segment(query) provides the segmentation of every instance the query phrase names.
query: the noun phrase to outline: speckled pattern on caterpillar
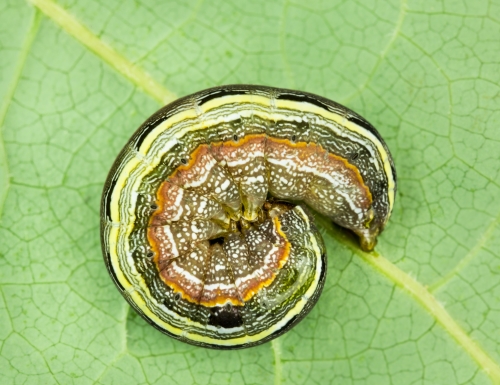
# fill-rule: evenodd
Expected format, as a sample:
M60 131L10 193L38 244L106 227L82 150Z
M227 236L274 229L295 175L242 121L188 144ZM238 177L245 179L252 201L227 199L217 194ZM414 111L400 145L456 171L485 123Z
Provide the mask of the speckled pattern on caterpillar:
M253 346L277 337L298 323L316 303L324 284L326 271L325 247L306 205L357 234L364 250L372 250L392 211L396 187L396 173L388 148L376 130L363 118L339 104L313 94L260 86L234 85L213 88L182 98L160 110L144 123L132 137L113 165L103 192L101 236L105 261L114 282L131 305L153 326L174 338L200 346L227 349Z

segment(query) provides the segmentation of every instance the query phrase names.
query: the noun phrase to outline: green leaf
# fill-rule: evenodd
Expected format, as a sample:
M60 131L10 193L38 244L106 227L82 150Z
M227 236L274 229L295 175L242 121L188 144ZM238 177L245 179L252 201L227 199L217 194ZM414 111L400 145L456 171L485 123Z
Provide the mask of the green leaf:
M3 0L0 11L0 384L268 384L322 384L500 384L500 45L500 4L499 0L458 1L298 1L175 1L30 0ZM399 177L399 189L393 216L374 253L362 253L350 237L321 218L317 218L328 245L329 273L322 298L309 316L292 331L271 343L241 351L214 351L188 346L160 334L131 311L110 280L102 260L99 238L99 202L104 180L114 159L133 131L163 103L210 86L231 83L254 83L311 91L347 105L369 119L380 131L393 153Z

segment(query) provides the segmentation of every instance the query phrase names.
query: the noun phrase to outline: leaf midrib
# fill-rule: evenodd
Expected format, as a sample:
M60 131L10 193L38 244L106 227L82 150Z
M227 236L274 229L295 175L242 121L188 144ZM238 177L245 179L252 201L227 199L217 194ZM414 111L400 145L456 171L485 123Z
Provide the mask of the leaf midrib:
M320 223L322 227L328 230L331 235L339 242L349 248L353 254L357 255L365 262L400 288L407 293L437 321L443 328L476 362L488 375L492 379L495 384L500 383L500 366L467 334L453 317L446 311L444 307L431 293L425 286L399 268L377 252L366 253L346 238L346 236L337 229L333 227L330 220L320 217Z
M42 12L70 35L108 64L133 84L162 105L169 103L178 97L154 79L144 70L131 62L103 41L82 24L76 18L54 2L47 0L27 0L38 8Z

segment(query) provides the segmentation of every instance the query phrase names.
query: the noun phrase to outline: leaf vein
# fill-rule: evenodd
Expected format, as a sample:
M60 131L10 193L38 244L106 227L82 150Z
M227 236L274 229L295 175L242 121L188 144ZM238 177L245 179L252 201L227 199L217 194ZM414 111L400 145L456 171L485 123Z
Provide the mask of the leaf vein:
M11 178L3 134L3 130L6 116L18 84L33 42L37 34L40 22L40 14L34 11L28 31L18 58L16 69L12 77L12 81L0 108L0 185L4 186L0 190L0 218L2 218L4 204L11 184Z
M272 340L271 345L273 351L275 367L274 384L275 385L280 385L282 380L281 379L282 374L281 353L281 345L279 341L279 339L276 339Z
M94 34L84 25L78 21L75 17L51 0L28 0L48 17L57 24L70 35L99 57L146 94L153 98L161 104L165 104L177 99L176 95L167 89L150 76L146 71L130 61L107 44Z
M364 261L390 280L396 285L405 291L431 315L441 326L485 372L492 380L495 384L500 383L500 366L484 351L480 345L469 336L426 287L415 279L392 263L377 252L368 253L364 252L351 242L345 239L345 235L341 234L339 230L333 228L329 221L324 218L318 218L324 227L331 229L330 233L338 240Z
M495 230L500 222L500 212L495 219L494 217L484 233L477 242L457 265L443 277L428 287L429 292L433 293L443 286L447 284L451 279L457 275L478 256L479 252L484 248L487 243L491 238Z
M388 42L382 51L370 74L367 79L354 93L347 97L344 101L345 104L361 94L369 85L370 82L374 79L374 75L377 71L380 66L399 35L405 19L407 12L408 4L408 0L402 0L398 17L394 29L391 34L390 38Z

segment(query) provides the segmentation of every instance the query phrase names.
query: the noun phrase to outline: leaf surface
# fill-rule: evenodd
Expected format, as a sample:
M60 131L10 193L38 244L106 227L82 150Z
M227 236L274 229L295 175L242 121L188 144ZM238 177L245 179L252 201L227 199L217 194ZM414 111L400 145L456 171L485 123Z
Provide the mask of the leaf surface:
M500 384L500 44L500 1L318 1L146 1L4 0L0 5L0 383L5 384L324 384ZM394 156L398 174L398 192L394 213L373 254L362 253L350 237L323 218L317 218L328 247L329 274L322 298L308 317L292 331L270 343L243 351L213 351L185 345L158 333L131 310L110 281L102 260L99 237L99 202L104 180L114 159L134 130L163 104L177 97L212 86L231 83L252 83L304 90L323 95L356 110L378 128Z

